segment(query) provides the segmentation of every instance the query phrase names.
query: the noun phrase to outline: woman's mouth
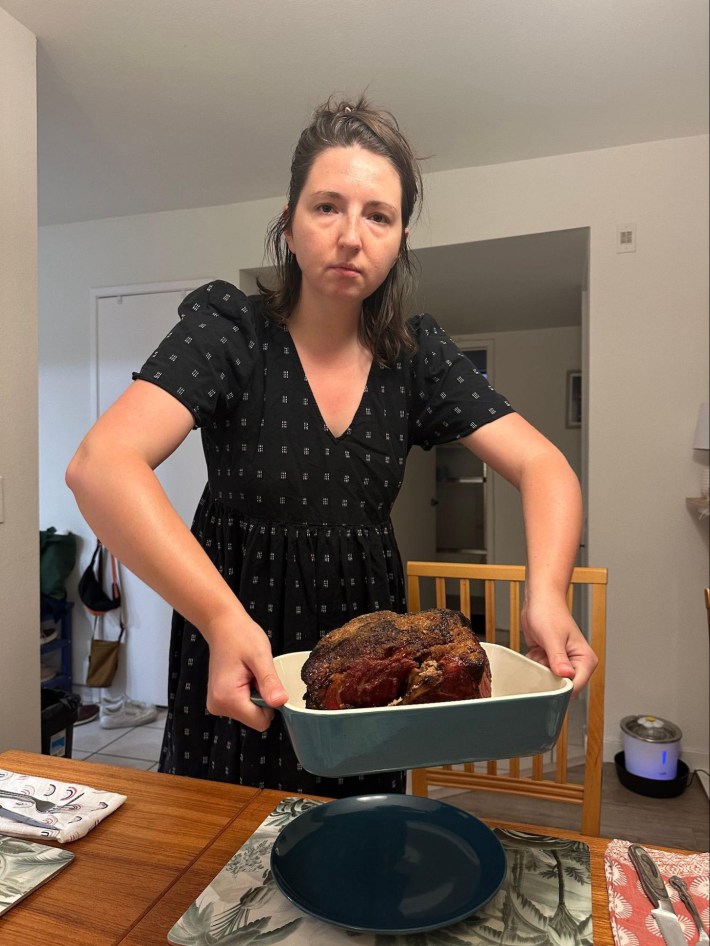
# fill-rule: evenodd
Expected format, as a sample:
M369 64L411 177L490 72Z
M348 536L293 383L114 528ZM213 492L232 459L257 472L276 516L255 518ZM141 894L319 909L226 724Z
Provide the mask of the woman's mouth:
M360 275L360 270L348 264L335 264L330 268L340 275L351 278Z

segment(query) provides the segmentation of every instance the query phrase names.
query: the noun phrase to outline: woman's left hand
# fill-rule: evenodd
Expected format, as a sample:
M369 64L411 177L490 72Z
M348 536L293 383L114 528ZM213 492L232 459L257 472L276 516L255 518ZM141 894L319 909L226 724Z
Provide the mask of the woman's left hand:
M564 600L550 599L543 601L526 601L521 614L522 629L528 646L527 656L546 666L559 676L571 679L573 683L573 695L579 693L588 682L598 663L597 657L571 615Z

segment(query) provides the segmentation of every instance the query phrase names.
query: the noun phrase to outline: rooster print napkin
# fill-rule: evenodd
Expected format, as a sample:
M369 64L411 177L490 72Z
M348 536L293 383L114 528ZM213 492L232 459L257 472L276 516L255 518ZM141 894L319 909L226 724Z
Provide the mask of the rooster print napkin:
M654 918L651 914L652 905L640 885L637 873L628 855L630 842L616 839L609 844L605 853L605 871L608 891L610 916L612 929L617 946L663 946L664 941ZM674 887L668 883L669 876L677 875L686 881L701 917L707 927L709 914L708 905L709 899L710 853L684 855L657 850L643 845L657 865L688 943L695 943L698 933L694 923Z
M55 840L61 843L68 843L84 836L123 804L127 796L98 789L84 785L65 783L32 775L26 775L0 769L0 834L38 840Z

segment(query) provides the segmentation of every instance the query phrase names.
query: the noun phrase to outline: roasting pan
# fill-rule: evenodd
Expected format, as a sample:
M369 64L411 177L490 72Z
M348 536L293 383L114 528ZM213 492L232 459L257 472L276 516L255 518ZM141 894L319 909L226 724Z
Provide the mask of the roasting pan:
M547 668L504 646L482 642L491 666L492 694L490 698L417 705L328 711L305 709L305 685L301 678L301 669L309 654L308 650L275 657L275 667L290 699L277 711L282 714L297 757L305 769L315 775L333 777L534 755L552 747L558 738L572 691L572 681L556 676ZM259 706L266 705L256 693L251 699Z

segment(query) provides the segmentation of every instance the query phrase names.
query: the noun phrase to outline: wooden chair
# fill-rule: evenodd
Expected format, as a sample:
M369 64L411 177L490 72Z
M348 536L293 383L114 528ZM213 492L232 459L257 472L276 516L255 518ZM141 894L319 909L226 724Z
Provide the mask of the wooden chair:
M575 568L567 597L568 606L572 611L575 589L582 586L590 588L588 639L600 662L588 685L584 784L570 782L568 776L568 718L564 723L555 750L555 773L545 775L543 755L532 757L529 774L521 774L521 759L508 760L507 772L498 772L504 767L495 761L413 770L412 775L412 790L415 795L427 795L429 786L443 786L467 790L475 789L564 802L582 807L581 832L598 837L600 829L601 792L604 710L607 570L603 568ZM477 630L481 639L496 643L496 629L502 625L496 618L496 590L502 588L506 592L510 647L520 651L522 638L520 623L521 593L525 578L525 566L422 562L408 562L407 569L409 611L416 611L426 606L454 607L471 617L471 593L483 584L484 633ZM447 580L457 582L458 595L447 599ZM436 600L422 604L422 594L430 590L433 581Z

